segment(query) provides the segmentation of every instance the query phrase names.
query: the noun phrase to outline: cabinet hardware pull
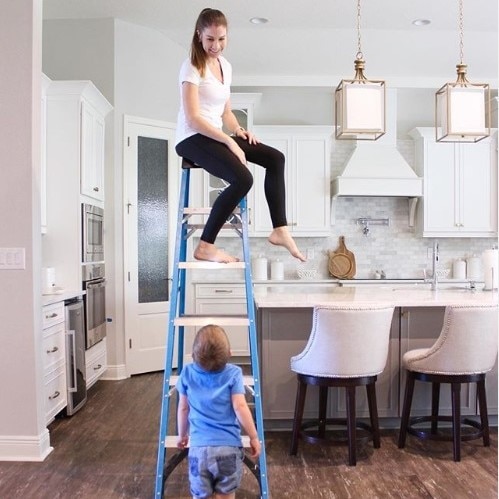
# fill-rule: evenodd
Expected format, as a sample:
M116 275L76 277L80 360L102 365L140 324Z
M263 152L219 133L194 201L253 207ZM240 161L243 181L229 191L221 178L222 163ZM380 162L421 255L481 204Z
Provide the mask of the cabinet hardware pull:
M54 346L51 350L47 350L46 353L48 354L57 352L59 350L57 346Z
M54 312L52 314L48 315L45 316L46 319L54 318L58 316L58 314Z
M215 293L232 293L233 291L234 290L222 289L215 289Z
M95 187L92 189L96 192L99 192L99 187Z
M94 367L94 371L100 370L102 367L101 363L100 365L99 363L98 365Z
M61 392L57 391L51 396L49 396L49 400L52 400L56 398L61 394L59 393Z

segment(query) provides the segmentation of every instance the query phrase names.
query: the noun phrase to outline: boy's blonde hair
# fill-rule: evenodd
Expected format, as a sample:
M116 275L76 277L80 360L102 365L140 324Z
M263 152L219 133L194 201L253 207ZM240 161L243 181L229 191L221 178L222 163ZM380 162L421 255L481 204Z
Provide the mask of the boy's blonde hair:
M192 356L195 363L205 370L212 372L219 371L223 369L227 363L231 355L230 348L230 344L227 335L222 327L210 324L203 327L198 331L194 340Z

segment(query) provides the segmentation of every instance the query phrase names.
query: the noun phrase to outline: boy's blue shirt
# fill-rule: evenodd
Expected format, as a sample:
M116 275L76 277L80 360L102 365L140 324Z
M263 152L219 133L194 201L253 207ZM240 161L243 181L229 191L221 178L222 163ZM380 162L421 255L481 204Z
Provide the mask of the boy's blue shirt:
M177 383L176 387L179 393L186 396L189 404L190 446L241 446L240 426L232 406L232 394L245 394L242 372L241 368L232 364L227 364L221 371L213 372L204 371L199 365L194 363L184 366Z

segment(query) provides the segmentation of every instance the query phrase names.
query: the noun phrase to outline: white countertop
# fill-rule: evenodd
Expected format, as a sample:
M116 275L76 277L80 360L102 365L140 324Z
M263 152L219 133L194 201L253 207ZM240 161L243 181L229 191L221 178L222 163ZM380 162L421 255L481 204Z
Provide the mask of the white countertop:
M86 294L86 291L80 290L61 290L56 293L50 294L44 294L42 297L42 306L50 305L52 304L82 296Z
M353 305L363 303L384 303L396 306L413 307L430 306L469 305L498 304L498 290L490 291L476 290L472 291L461 286L447 287L432 291L428 284L394 284L390 285L376 286L333 286L326 288L318 286L281 286L277 285L263 286L255 286L255 302L258 308L309 308L317 305L347 303Z

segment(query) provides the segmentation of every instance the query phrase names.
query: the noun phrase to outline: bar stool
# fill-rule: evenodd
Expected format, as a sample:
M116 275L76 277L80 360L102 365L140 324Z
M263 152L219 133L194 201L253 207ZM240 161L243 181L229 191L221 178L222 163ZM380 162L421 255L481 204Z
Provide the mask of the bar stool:
M357 306L315 306L313 313L313 326L305 349L298 355L291 358L291 370L297 373L298 384L296 398L290 454L296 456L299 438L310 443L335 445L348 443L348 463L352 466L356 465L356 440L363 441L373 440L374 448L380 448L380 439L375 386L377 375L384 370L388 353L390 330L394 308L386 305L374 305L364 304ZM343 387L346 392L347 418L326 418L328 391L329 387ZM309 385L319 385L319 397L318 420L302 423L307 387ZM370 425L356 420L355 393L357 386L366 386L370 418ZM338 438L338 431L329 432L330 436L326 436L327 425L347 425L347 438ZM361 430L360 438L357 438L357 427ZM310 430L317 427L317 431Z
M407 371L407 377L398 446L404 448L407 433L422 439L453 441L453 461L460 461L461 442L482 437L484 446L490 446L488 417L485 388L485 374L492 369L497 356L498 342L498 305L474 307L466 306L450 306L446 308L443 327L438 338L432 347L407 351L403 357L403 364ZM411 404L416 380L432 383L432 407L430 416L410 417ZM477 394L480 416L480 422L461 417L460 396L462 383L477 383ZM452 406L452 416L439 415L440 383L447 383L451 384ZM444 434L438 431L438 425L440 421L452 422L452 434ZM414 428L415 424L431 423L430 429ZM462 435L462 426L476 429Z

